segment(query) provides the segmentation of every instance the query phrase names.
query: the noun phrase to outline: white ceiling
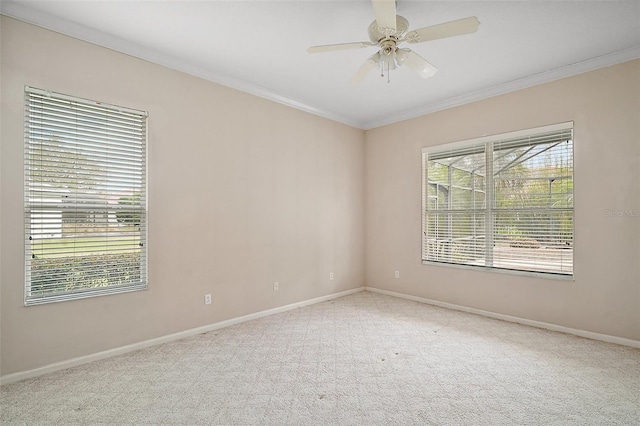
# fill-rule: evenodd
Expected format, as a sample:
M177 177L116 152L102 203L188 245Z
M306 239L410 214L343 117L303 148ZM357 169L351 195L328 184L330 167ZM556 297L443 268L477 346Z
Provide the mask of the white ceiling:
M305 49L310 46L368 40L367 27L374 18L370 0L336 1L135 1L6 1L0 3L3 14L82 39L361 128L366 129L635 58L640 57L640 1L397 1L397 13L408 19L411 30L475 15L481 23L477 33L412 45L406 45L440 69L434 77L423 80L404 67L391 72L391 84L374 70L358 85L350 85L349 79L376 48L308 54Z

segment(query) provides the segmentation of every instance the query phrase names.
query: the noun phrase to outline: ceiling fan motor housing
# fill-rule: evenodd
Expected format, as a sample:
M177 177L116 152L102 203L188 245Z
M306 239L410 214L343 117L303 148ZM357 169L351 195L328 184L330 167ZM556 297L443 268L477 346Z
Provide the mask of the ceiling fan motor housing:
M400 39L405 35L408 30L409 26L408 20L401 16L396 16L396 29L380 28L375 20L370 24L368 28L368 32L370 40L374 43L379 43L386 39L395 39L396 41Z

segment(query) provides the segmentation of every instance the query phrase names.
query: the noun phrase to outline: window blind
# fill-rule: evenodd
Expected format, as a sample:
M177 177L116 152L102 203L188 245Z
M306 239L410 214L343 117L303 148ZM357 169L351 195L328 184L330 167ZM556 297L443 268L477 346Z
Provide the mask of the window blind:
M25 217L25 303L29 305L147 288L146 140L147 113L140 111L109 105L27 87L25 91Z
M454 148L432 148L423 150L423 261L550 274L573 275L573 132L571 122L546 128L494 137L466 145L456 144Z

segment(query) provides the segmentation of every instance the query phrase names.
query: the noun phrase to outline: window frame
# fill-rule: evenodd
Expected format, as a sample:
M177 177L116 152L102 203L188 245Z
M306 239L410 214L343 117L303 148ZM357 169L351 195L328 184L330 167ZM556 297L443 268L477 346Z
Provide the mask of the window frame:
M25 86L24 91L24 157L23 168L24 175L23 202L25 274L24 279L24 306L33 306L50 303L144 290L148 289L148 165L148 116L147 112ZM56 235L33 237L34 210L37 216L35 220L43 223L42 228L46 228L47 219L45 214L55 213L60 209L60 235L62 236L65 219L63 213L69 211L59 194L65 190L60 180L56 180L55 157L62 158L62 162L69 161L64 146L69 142L58 142L60 147L48 148L51 155L45 155L41 153L36 156L49 174L40 176L40 183L33 184L33 176L37 176L36 167L32 158L38 137L32 136L32 129L41 129L47 126L52 126L51 121L30 119L30 115L35 107L37 97L67 103L68 107L59 107L64 117L68 117L74 109L90 108L96 110L95 115L87 114L90 125L115 113L115 119L121 119L125 113L141 123L136 127L141 134L132 139L139 143L139 155L134 156L140 162L135 164L134 171L139 177L140 191L133 191L128 197L134 197L139 193L137 203L120 205L120 197L117 204L107 204L107 197L117 195L107 176L111 173L117 174L114 168L123 167L122 160L116 160L115 165L101 166L107 168L99 171L97 179L102 178L101 184L112 188L104 190L104 205L101 198L98 203L82 207L81 203L87 203L89 191L77 191L69 197L75 197L75 210L69 215L74 219L80 216L93 217L89 222L95 222L96 218L102 218L107 228L112 221L120 222L117 213L135 214L140 222L129 226L137 227L137 243L139 255L138 263L115 263L119 266L133 266L140 279L129 279L124 284L88 287L56 292L40 291L40 295L34 293L32 275L32 259L35 259L35 239L55 238ZM106 129L100 135L105 139L102 143L107 151L115 148L110 148L117 138ZM67 126L64 130L73 136L64 136L65 140L72 138L81 139L80 132L87 132L87 127L77 126L74 130ZM46 199L48 188L44 178L52 178L54 198ZM98 154L87 155L86 149L89 145L82 145L84 149L83 156L87 156L88 161L98 163ZM117 253L118 250L111 247L101 254ZM84 255L73 253L67 257L77 259ZM94 265L106 265L108 260L100 260ZM108 163L113 163L112 157L106 157ZM64 264L63 269L72 270L70 266ZM68 172L70 166L58 170ZM100 256L91 252L84 252L91 256ZM34 198L34 193L40 193L39 198ZM83 170L81 166L72 170ZM73 180L74 184L79 184L79 180ZM110 238L107 232L105 239Z
M423 265L440 266L459 269L465 269L525 276L529 276L564 281L575 281L575 259L574 255L575 243L575 206L573 202L575 191L573 184L575 180L575 173L574 156L575 152L574 129L574 121L569 121L550 125L482 137L432 146L423 147L421 151L422 178L421 183L422 216L421 221L421 259ZM428 237L427 222L428 213L427 206L429 202L428 191L428 174L427 163L428 154L437 154L441 155L447 152L459 152L463 150L476 153L483 152L486 161L487 173L493 173L494 151L493 144L503 141L530 137L546 133L564 131L570 131L572 144L571 161L571 194L572 204L570 208L572 219L572 248L571 273L534 271L530 270L460 263L427 259L425 252ZM490 222L485 221L485 248L492 244L496 233L495 214L499 209L495 207L496 196L494 192L495 186L486 183L486 202L483 210ZM470 213L479 209L469 209ZM509 211L517 212L519 210L515 209ZM496 184L492 177L491 182ZM490 155L486 152L490 149Z

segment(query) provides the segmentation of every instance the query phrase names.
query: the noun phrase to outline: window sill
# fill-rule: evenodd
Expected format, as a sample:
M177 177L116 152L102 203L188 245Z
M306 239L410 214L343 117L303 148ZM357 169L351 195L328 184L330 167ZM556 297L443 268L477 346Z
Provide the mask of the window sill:
M517 270L501 268L458 264L423 260L422 263L424 265L445 267L448 268L473 270L485 272L522 276L551 280L564 281L575 281L575 276L566 274L540 272Z

